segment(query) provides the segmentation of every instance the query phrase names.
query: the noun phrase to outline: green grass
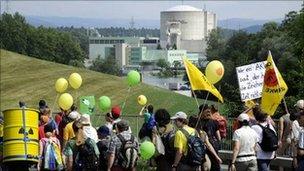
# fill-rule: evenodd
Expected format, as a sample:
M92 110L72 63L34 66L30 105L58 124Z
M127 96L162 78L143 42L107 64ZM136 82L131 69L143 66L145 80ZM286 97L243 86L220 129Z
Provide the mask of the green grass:
M6 109L18 107L18 103L20 100L25 101L28 107L37 108L40 99L45 99L50 107L54 107L53 111L58 111L59 109L55 100L57 95L54 86L56 80L61 77L68 78L71 73L76 72L82 76L83 82L82 86L77 90L73 90L70 86L67 91L74 97L74 100L81 96L88 95L94 95L96 100L101 96L106 95L112 100L112 105L122 105L128 93L128 86L125 78L118 77L88 70L51 62L45 61L4 50L1 50L1 111ZM183 111L191 115L198 113L195 100L191 98L171 92L171 91L151 86L142 83L133 87L132 87L126 103L123 115L137 115L142 107L137 102L137 97L143 93L147 98L149 103L153 104L156 109L161 108L165 108L172 114L178 111ZM95 127L103 121L103 117L92 116Z

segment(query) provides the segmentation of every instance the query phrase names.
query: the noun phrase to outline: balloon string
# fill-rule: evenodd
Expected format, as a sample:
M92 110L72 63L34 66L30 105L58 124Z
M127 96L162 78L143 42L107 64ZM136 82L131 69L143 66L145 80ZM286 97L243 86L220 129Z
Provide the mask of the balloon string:
M121 115L123 111L127 100L130 93L131 87L132 86L130 86L127 91L127 93L126 97L122 106L121 113Z
M55 105L58 99L59 95L59 93L55 93L57 94L54 102L53 101L53 105L51 109L53 113L55 106Z

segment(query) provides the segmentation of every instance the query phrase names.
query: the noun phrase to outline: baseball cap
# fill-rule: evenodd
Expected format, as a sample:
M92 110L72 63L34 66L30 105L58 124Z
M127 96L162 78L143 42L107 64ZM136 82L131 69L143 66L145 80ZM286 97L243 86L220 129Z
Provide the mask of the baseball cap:
M187 117L186 113L185 113L181 111L177 112L174 116L171 117L172 120L180 118L181 119L187 119Z
M246 120L247 121L249 121L250 120L248 115L246 113L242 113L238 116L237 120L238 118L238 121L242 122Z
M69 113L68 117L71 119L75 120L79 118L80 116L80 115L77 111L73 111Z
M46 108L48 107L45 100L44 101L43 99L39 101L39 111L41 112Z
M113 108L112 106L111 113L113 118L116 119L120 117L121 111L120 107L118 106L114 106Z
M106 136L110 135L110 131L108 127L104 125L100 127L99 127L97 131L98 134L101 135L106 135Z
M298 109L304 110L304 100L298 100L296 104L293 106L298 108L300 108Z
M86 114L84 114L79 118L81 119L79 119L82 125L91 125L90 119L90 115Z

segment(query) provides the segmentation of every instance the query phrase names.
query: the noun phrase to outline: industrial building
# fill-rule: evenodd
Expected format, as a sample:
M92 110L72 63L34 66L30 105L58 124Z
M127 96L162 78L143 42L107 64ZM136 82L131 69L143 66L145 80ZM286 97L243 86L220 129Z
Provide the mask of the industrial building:
M217 26L216 14L200 9L191 6L185 5L180 5L171 8L165 11L161 11L160 26L160 41L161 47L169 49L174 46L178 49L182 49L186 50L191 53L198 53L205 54L206 44L206 38L212 29L215 29Z
M207 11L186 5L180 5L161 12L160 25L160 38L156 37L101 37L99 33L95 30L93 30L95 34L91 35L89 39L89 60L85 61L88 67L94 59L99 58L104 59L108 57L115 58L118 64L121 68L138 67L144 62L156 63L160 59L164 59L172 66L176 61L182 63L182 59L185 55L193 62L201 65L206 60L205 53L205 49L207 48L206 39L212 29L216 28L217 22L215 14ZM157 49L159 45L162 49Z

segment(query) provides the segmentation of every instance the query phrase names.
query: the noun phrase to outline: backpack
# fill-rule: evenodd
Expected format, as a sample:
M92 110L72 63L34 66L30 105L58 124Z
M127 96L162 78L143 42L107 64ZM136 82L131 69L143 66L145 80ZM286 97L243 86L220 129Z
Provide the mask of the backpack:
M217 120L219 128L219 130L221 138L226 138L227 136L227 121L223 116L222 118Z
M87 138L84 144L77 146L77 150L78 152L76 158L75 165L77 169L75 170L97 170L97 169L99 165L99 156L96 155L94 147L92 143L89 142L92 141L90 138Z
M47 141L46 138L42 139L42 140L44 144L43 159L43 168L49 170L59 170L63 168L63 164L62 160L61 153L59 146L57 143L49 139Z
M122 144L122 145L119 152L118 157L118 165L126 169L129 169L135 167L138 159L138 151L134 140L135 140L134 136L132 134L130 140L125 140L123 136L120 134L117 135L117 136L121 142Z
M186 156L185 156L184 160L186 163L187 164L191 166L199 166L201 165L206 153L206 149L204 144L200 137L199 137L197 132L196 131L194 136L189 134L185 129L181 129L180 131L186 136L187 140L188 151Z
M109 139L104 139L100 141L97 144L100 154L99 157L99 162L100 168L107 168L107 161L108 161L107 157L107 153L110 141Z
M263 130L262 134L263 136L261 144L260 142L259 144L262 150L266 152L272 152L277 150L278 148L278 137L276 133L276 132L271 129L269 124L268 123L265 127L259 124L258 124L262 129Z
M164 157L165 155L166 160L173 164L174 163L175 155L176 152L174 147L174 143L175 131L170 131L172 132L169 132L166 136L162 137L162 140L165 148L165 152Z

